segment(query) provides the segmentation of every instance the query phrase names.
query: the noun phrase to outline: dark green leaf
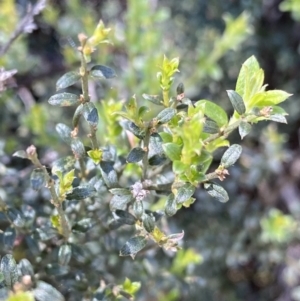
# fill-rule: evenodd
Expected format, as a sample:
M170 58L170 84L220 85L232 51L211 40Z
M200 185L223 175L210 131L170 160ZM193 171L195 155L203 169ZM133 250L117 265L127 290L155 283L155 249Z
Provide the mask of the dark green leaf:
M160 124L163 124L169 122L176 114L176 110L172 108L166 108L160 112L157 116L156 118Z
M92 126L95 127L97 127L99 119L98 112L93 103L91 102L87 102L89 103L85 103L83 106L82 114L87 122Z
M70 144L72 139L71 134L72 130L66 125L62 123L60 123L56 125L56 130L62 140L68 144Z
M231 103L235 111L240 115L244 114L246 112L246 108L242 97L236 92L233 90L227 90L227 93Z
M165 211L166 215L170 217L171 216L172 216L177 212L177 208L176 201L175 197L173 193L171 193L167 198L166 202Z
M115 230L123 226L128 225L127 220L122 218L118 218L120 219L112 220L108 225L108 226L110 230Z
M242 121L239 126L238 131L239 129L239 133L241 137L242 140L246 135L248 135L250 133L251 129L251 125L248 123L244 121Z
M94 187L88 186L79 186L74 188L73 189L71 193L66 194L66 199L71 200L81 200L90 197L94 196L96 193L96 191Z
M183 93L184 93L184 84L183 83L179 83L176 89L177 95L179 95Z
M153 218L154 217L152 217L147 214L145 214L143 218L143 225L145 229L148 233L150 233L154 230L155 226L155 222Z
M189 183L186 183L177 190L176 198L176 202L177 204L181 204L190 199L194 193L195 191L195 187Z
M39 241L35 239L32 238L33 235L27 235L25 238L26 243L27 247L27 253L29 250L34 257L35 257L39 255L40 254Z
M135 147L137 148L133 148L130 152L127 157L127 162L131 163L135 163L141 161L143 158L146 152L141 148L139 147Z
M93 225L93 220L90 218L85 218L75 223L72 228L72 231L84 233L88 231Z
M60 246L58 254L58 260L61 265L68 265L69 262L71 258L72 252L71 246L68 244L64 244Z
M1 260L0 266L0 270L4 277L4 282L7 287L11 289L13 286L18 280L18 270L17 265L14 258L11 254L6 254L8 255L3 256Z
M206 183L205 182L204 187L208 193L210 195L214 198L221 202L227 202L229 199L228 195L225 189L222 187L216 184L210 183Z
M37 190L41 189L45 184L45 175L43 169L39 168L37 168L32 171L30 179L30 182L32 189Z
M36 228L35 230L36 234L34 234L34 238L41 239L39 240L45 241L49 240L57 236L58 234L57 229L50 227L45 227L41 228ZM36 236L37 233L37 238Z
M226 168L234 164L239 158L242 152L242 148L241 146L237 144L234 144L230 146L223 155L221 159L221 162L225 168Z
M135 236L137 237L130 238L121 249L120 252L120 256L131 256L134 260L135 255L146 246L147 242L146 238L142 236Z
M136 219L133 215L128 212L123 210L117 209L115 212L118 217L120 217L120 219L124 220L125 224L132 225L134 225L136 223Z
M3 235L3 243L6 249L12 249L13 247L14 242L16 237L16 232L14 228L12 227L8 227L5 231Z
M166 143L162 145L164 151L167 156L171 161L180 160L181 158L181 153L182 147L179 145L175 143Z
M115 72L112 68L102 65L95 65L97 66L93 66L90 72L90 75L95 78L98 79L108 79L116 77L116 73Z
M149 158L148 162L150 166L158 166L164 164L166 161L166 156L163 154L159 155L155 155L150 158Z
M51 96L49 100L48 99L49 104L53 105L57 105L62 107L65 106L71 106L79 103L79 96L75 94L65 92L63 93L56 94L52 96Z
M56 263L51 263L47 264L46 268L45 269L45 273L50 276L55 277L64 276L69 272L69 268L65 266L63 266L55 262Z
M143 203L144 202L140 201L136 200L133 205L133 211L136 217L136 218L140 219L142 216L144 212Z
M56 86L56 90L58 90L66 88L74 84L79 81L81 77L79 73L77 72L72 71L65 74L57 81Z
M100 164L100 168L103 179L105 183L109 188L113 188L119 186L117 174L115 170L114 169L114 162L106 161L101 161Z
M146 208L145 213L153 218L155 222L159 221L162 217L163 215L164 217L164 212L160 211L152 211L147 209Z
M73 128L76 128L78 125L80 118L82 115L83 110L84 106L83 104L80 104L76 109L73 116L72 122Z
M34 221L36 216L36 211L30 206L25 204L21 206L22 211L24 220L25 220L26 226L30 226L32 225Z
M75 138L71 140L71 144L70 145L73 153L76 159L82 158L85 157L86 151L85 153L85 148L83 144L78 138Z
M162 139L159 134L155 133L151 135L149 141L149 150L148 157L150 158L154 156L155 155L164 155L163 144L163 143Z
M18 210L13 208L9 208L7 211L7 215L10 221L12 221L15 226L18 227L24 227L25 223L22 213Z
M219 132L219 128L217 123L215 121L206 119L203 127L203 132L211 134L215 134Z
M152 95L144 94L142 95L144 99L153 103L157 105L163 105L162 97L158 95Z
M269 116L268 120L269 120L280 123L285 123L286 125L287 121L286 119L283 115L279 114L274 114L270 116Z
M23 260L22 258L18 264L19 271L20 271L22 276L29 275L33 278L34 276L34 271L32 266L30 262L25 258Z
M56 174L57 171L59 171L63 173L66 173L73 169L74 169L74 165L76 161L74 157L72 156L68 156L59 159L53 162L52 170L51 170L53 174Z
M126 121L120 124L127 130L134 134L137 138L142 139L145 137L145 130L140 128L134 123L130 121Z
M38 300L36 301L63 301L65 300L62 294L51 285L47 283L42 281L38 281L36 286L33 290L34 297Z
M109 190L113 195L131 195L131 191L129 189L125 188L113 188Z
M16 151L13 155L13 156L25 159L28 159L28 157L27 153L23 150L18 150L20 151Z
M122 210L126 210L127 204L131 202L133 199L132 195L114 195L110 202L110 207L111 211L114 211L119 209Z

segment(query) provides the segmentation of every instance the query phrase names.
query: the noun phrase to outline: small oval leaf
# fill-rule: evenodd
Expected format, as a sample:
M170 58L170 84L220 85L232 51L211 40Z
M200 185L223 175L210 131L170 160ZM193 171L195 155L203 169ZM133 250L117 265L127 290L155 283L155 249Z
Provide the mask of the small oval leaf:
M181 204L185 202L191 198L195 191L195 187L191 184L189 183L187 183L178 189L176 196L176 202L177 204Z
M136 219L133 215L128 212L123 210L117 209L115 212L118 217L123 220L125 224L130 225L134 225L136 223Z
M146 100L151 102L157 105L161 105L161 106L163 105L163 101L161 96L159 95L154 95L142 94L142 97Z
M52 96L51 96L49 100L48 99L49 104L53 105L57 105L62 107L67 106L71 106L79 103L79 96L75 94L65 92L63 93L56 94Z
M114 195L110 202L110 209L111 211L120 210L126 210L127 204L131 202L133 199L132 195Z
M11 289L13 286L18 280L18 270L17 265L14 258L11 254L8 254L2 257L0 265L0 270L4 277L4 282L7 287Z
M100 168L102 176L103 179L105 183L109 188L113 188L119 186L117 173L116 172L114 168L114 162L108 161L101 161L100 164Z
M18 150L20 151L16 151L12 156L21 158L26 159L28 159L28 157L27 153L23 150Z
M130 121L126 121L121 123L121 124L124 128L124 129L129 131L134 134L137 138L142 139L145 137L145 130L140 128L134 123Z
M238 131L239 129L239 133L241 137L242 140L246 135L248 135L250 133L251 129L251 125L248 123L244 121L243 120L239 126Z
M168 197L166 202L165 211L166 215L169 216L169 217L174 215L177 211L177 206L175 196L172 192Z
M16 232L14 228L12 227L8 227L3 234L3 243L6 249L12 249L13 247L16 236Z
M74 71L72 71L65 74L60 78L59 79L56 84L56 90L58 90L66 88L74 84L78 81L79 81L81 77L79 73Z
M19 271L20 271L22 276L29 275L33 278L34 276L34 271L32 266L30 262L25 258L23 260L22 258L18 264Z
M180 160L181 159L181 155L182 147L179 145L175 143L166 143L162 145L164 151L167 157L172 161Z
M223 203L228 201L229 199L229 197L225 189L222 187L216 184L210 183L206 183L205 182L204 187L208 193L210 195L214 198Z
M141 219L142 215L143 217L144 210L143 206L143 202L141 201L136 200L133 205L133 211L137 219Z
M219 132L219 129L218 125L215 121L206 119L203 126L203 132L211 134L215 134Z
M9 208L7 211L7 215L10 221L12 221L15 226L18 227L24 227L25 223L22 213L18 210L13 208Z
M71 258L72 252L71 246L68 244L64 244L60 246L58 254L58 260L61 265L68 265L69 262Z
M55 174L59 171L62 173L66 173L73 169L74 169L74 165L76 161L74 157L72 156L68 156L59 159L53 162L53 165L51 171L54 175Z
M36 190L36 191L42 188L45 184L45 175L43 169L39 168L37 168L32 171L30 179L30 182L32 189Z
M226 150L221 159L221 161L222 165L226 168L234 164L239 158L242 152L242 148L241 146L237 144L233 144Z
M88 186L78 186L74 188L73 188L72 192L67 194L66 195L66 199L71 200L81 200L90 197L94 196L96 193L96 191L94 187Z
M88 102L83 105L82 114L85 119L91 126L95 127L98 125L99 119L98 112L95 106L92 102Z
M231 103L235 111L240 115L244 114L246 112L246 108L243 99L236 91L232 90L227 90L227 93Z
M134 260L135 255L146 246L147 242L146 238L142 236L135 236L137 237L130 238L121 249L120 252L120 256L131 256Z
M84 233L88 231L93 225L92 219L90 218L85 218L75 223L72 228L72 231Z
M184 93L185 88L184 90L184 84L183 83L179 83L176 89L177 95L179 95L183 93Z
M141 148L139 147L135 147L137 148L133 148L128 155L126 160L127 160L128 163L134 163L138 162L142 160L146 152Z
M71 140L71 144L70 145L74 155L76 159L78 159L84 157L85 157L86 151L85 153L85 148L83 144L79 139L76 138Z
M169 122L176 114L176 110L172 108L166 108L160 112L157 116L156 118L158 122L158 123L163 124Z
M287 121L285 117L281 114L274 114L270 116L269 116L268 120L275 121L273 122L283 123L287 124Z
M224 109L218 105L208 100L199 100L196 105L205 104L204 110L204 114L210 118L210 119L215 121L220 128L228 123L228 117L226 111L224 111Z
M116 77L116 73L115 72L112 68L102 65L96 65L95 67L94 65L90 71L90 75L95 78L98 79L108 79Z
M71 134L72 130L66 125L62 123L58 123L56 126L56 130L62 140L68 144L70 144L72 139Z
M147 214L146 213L143 219L143 225L145 229L148 233L150 233L154 230L155 226L155 222L153 218Z
M62 294L56 289L51 285L47 283L42 281L38 281L35 289L33 289L33 293L35 298L39 301L54 301L52 300L59 301L63 301L65 300Z

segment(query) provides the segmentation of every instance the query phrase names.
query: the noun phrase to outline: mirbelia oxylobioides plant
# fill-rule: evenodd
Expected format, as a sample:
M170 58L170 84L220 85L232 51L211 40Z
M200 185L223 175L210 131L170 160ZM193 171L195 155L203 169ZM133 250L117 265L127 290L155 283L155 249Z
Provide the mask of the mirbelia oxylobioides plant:
M73 216L68 216L65 203L69 200L81 202L85 199L91 200L80 207L85 213L87 204L93 203L93 198L101 195L101 199L110 198L109 203L113 218L108 224L109 231L125 225L135 226L136 235L128 240L120 251L120 255L134 257L151 240L162 248L175 251L179 248L178 244L185 232L174 234L164 233L160 225L160 218L173 216L181 207L189 207L196 199L192 197L196 188L202 187L214 198L225 203L229 198L225 189L213 180L218 179L222 182L229 173L228 168L234 164L241 155L242 147L237 144L231 145L227 138L237 128L242 140L251 130L251 125L264 120L286 123L286 112L278 105L292 95L280 90L266 90L267 85L263 85L264 73L254 56L246 60L242 66L237 81L235 90L228 90L227 94L234 109L234 115L228 119L227 113L217 104L208 100L201 100L193 102L185 96L183 84L179 84L174 94L172 87L174 76L178 70L179 58L170 59L164 56L157 78L162 91L161 95L143 94L143 102L152 104L139 106L136 97L132 97L125 106L125 110L119 110L108 116L120 124L123 129L120 139L124 139L124 144L131 145L131 150L124 157L124 146L120 152L114 145L100 145L97 135L99 118L97 106L90 99L88 85L88 80L109 79L117 76L112 68L101 65L96 65L90 68L91 55L97 45L109 42L107 37L110 30L100 22L92 36L88 38L84 34L79 34L81 67L77 70L68 72L57 81L56 89L60 90L70 87L81 80L82 95L65 92L60 92L49 99L50 105L63 106L76 106L73 118L72 128L61 123L56 126L57 133L71 148L73 155L54 161L50 175L45 167L40 163L34 146L30 146L26 152L20 151L15 154L31 160L35 167L31 177L31 184L34 189L38 189L45 185L50 189L51 201L57 212L50 220L64 241L59 250L59 260L66 265L72 256L71 242L76 231L87 230L99 221L83 216L81 220L74 220ZM79 136L80 130L80 119L84 119L89 129L90 146L85 146ZM228 147L221 159L219 166L214 171L209 171L215 151L222 147ZM164 210L158 211L149 211L149 204L158 201L162 196L166 196ZM135 174L128 172L128 167L136 164Z

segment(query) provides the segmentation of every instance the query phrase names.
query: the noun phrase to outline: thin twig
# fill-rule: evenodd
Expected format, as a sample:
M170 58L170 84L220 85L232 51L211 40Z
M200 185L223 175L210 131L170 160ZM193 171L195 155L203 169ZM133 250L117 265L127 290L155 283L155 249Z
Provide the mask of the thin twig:
M26 152L28 156L28 157L35 166L43 170L44 175L47 185L46 187L49 189L52 198L52 202L55 207L56 207L60 220L61 229L61 233L67 241L71 233L71 230L64 211L62 205L62 201L63 203L64 199L61 199L59 195L57 193L55 188L55 184L53 180L49 175L47 170L45 166L41 164L40 160L39 160L36 152L36 148L32 145L31 146L27 148Z
M33 6L29 6L26 14L17 25L15 30L12 34L7 42L0 49L0 57L4 55L9 49L15 40L23 33L31 33L35 28L36 30L36 26L33 19L35 15L39 14L45 7L46 5L46 0L40 0Z

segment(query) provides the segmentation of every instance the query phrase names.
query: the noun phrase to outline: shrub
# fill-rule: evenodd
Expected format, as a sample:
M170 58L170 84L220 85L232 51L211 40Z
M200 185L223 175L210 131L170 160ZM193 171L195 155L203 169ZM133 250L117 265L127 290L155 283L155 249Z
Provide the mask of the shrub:
M76 107L71 127L63 123L57 124L56 130L61 139L71 148L72 155L60 158L51 164L51 170L41 163L36 147L32 145L25 150L18 151L14 155L31 161L34 167L30 177L31 187L35 190L47 189L50 202L40 209L10 201L0 201L1 217L8 224L2 236L8 254L1 258L0 288L1 298L11 300L49 300L54 297L58 300L80 300L89 298L93 300L114 300L120 297L133 298L141 284L126 278L122 284L115 284L115 280L127 273L130 265L138 269L141 279L145 279L142 267L131 262L118 260L117 249L120 256L130 256L134 259L137 253L147 253L162 247L166 251L176 252L180 247L185 232L171 233L166 222L180 209L191 206L195 202L194 193L197 188L203 189L212 197L221 202L228 202L229 196L217 179L223 181L229 174L229 169L238 160L243 148L237 144L230 145L228 136L237 129L242 139L251 131L251 125L266 120L285 123L286 112L277 105L286 100L291 95L281 90L266 90L267 85L263 85L264 73L254 56L245 61L240 71L235 89L226 91L235 113L229 119L226 112L214 102L207 100L192 101L186 97L183 84L179 84L175 90L172 84L179 65L179 58L169 59L164 55L157 76L157 84L161 90L161 95L143 94L143 100L132 97L123 107L114 101L97 105L90 101L88 80L110 80L117 75L112 68L102 65L89 66L94 48L108 42L109 29L100 21L91 37L80 34L78 51L81 62L80 68L66 73L57 81L56 88L59 92L50 97L49 104L62 107ZM173 275L180 275L189 262L201 263L201 256L190 249L179 251L172 269ZM106 144L100 145L97 131L99 122L107 130ZM65 89L77 84L81 82L81 95L72 93ZM212 164L215 153L223 152L223 147L227 147L215 169ZM28 248L30 255L22 253L25 244ZM83 134L87 130L90 143ZM100 121L98 110L105 117ZM28 259L35 262L33 268Z

